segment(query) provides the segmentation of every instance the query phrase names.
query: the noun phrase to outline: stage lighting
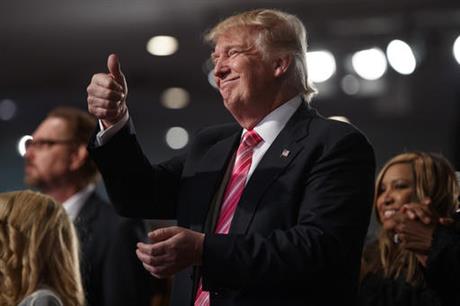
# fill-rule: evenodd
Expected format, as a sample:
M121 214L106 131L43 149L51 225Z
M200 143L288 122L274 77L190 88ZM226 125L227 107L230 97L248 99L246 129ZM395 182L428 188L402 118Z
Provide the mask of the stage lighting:
M166 141L169 147L175 150L180 149L186 146L189 140L189 135L187 131L184 128L180 127L171 127L166 133Z
M413 52L410 46L406 42L399 40L392 40L388 45L386 51L388 61L392 68L399 73L404 75L408 75L413 73L416 67L416 60Z
M21 137L18 142L17 145L17 149L19 154L23 157L25 155L26 151L26 147L25 145L27 141L32 139L32 136L28 135L24 135L26 136Z
M372 48L370 49L362 50L355 53L352 57L352 64L353 68L358 75L362 78L368 80L376 80L383 76L386 70L387 66L385 55L381 49L377 48Z
M336 64L335 59L332 53L324 50L325 51L317 51L307 52L307 60L308 74L310 79L315 83L320 83L326 81L335 73L336 69Z
M178 87L173 87L166 89L162 94L161 98L161 102L164 107L171 109L180 109L184 108L189 104L190 98L188 91L182 88Z
M17 110L17 108L16 104L13 100L7 99L5 99L0 101L0 120L7 121L11 120L15 115Z
M176 38L171 36L166 36L162 35L164 36L156 36L151 38L147 43L147 50L150 54L158 56L168 56L173 54L177 51L178 47L178 42Z
M453 53L456 60L460 65L460 36L458 36L454 43L453 48Z

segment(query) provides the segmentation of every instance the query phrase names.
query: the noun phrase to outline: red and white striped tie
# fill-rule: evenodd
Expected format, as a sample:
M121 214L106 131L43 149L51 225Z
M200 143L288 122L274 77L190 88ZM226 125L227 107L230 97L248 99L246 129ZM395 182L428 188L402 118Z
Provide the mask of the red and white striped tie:
M252 158L254 147L263 140L254 130L248 130L243 136L242 140L238 148L234 165L230 179L225 190L218 220L215 229L215 233L220 234L228 234L233 217L246 183L248 173L252 163ZM200 281L195 301L195 306L209 306L209 292L202 290L201 279Z

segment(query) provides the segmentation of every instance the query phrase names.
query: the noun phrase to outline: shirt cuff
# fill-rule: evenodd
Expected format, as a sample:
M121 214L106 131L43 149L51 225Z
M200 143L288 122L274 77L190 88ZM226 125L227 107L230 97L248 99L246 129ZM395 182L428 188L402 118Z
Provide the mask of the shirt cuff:
M101 120L98 120L100 130L96 135L96 144L97 146L101 146L107 143L115 134L121 130L128 121L129 119L129 113L127 110L126 112L122 118L116 123L110 127L106 129L104 127Z

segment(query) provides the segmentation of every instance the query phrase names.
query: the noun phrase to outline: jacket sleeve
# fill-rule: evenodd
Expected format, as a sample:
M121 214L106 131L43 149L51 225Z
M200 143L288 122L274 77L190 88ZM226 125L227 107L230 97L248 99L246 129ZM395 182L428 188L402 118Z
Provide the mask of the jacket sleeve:
M137 257L135 252L137 242L144 240L146 235L142 221L125 219L120 218L114 233L107 239L112 239L108 247L106 256L103 263L102 276L102 285L104 305L117 306L131 305L136 306L148 306L154 292L156 279L147 272L143 267L141 262Z
M459 280L460 270L460 221L457 215L456 223L451 226L438 225L433 235L432 245L428 257L425 275L428 286L437 292L445 305L460 305L460 284Z
M137 140L132 123L130 120L124 127L105 144L101 146L96 146L95 133L87 148L91 157L95 162L103 178L110 199L119 214L126 217L149 219L175 219L177 192L183 167L183 157L178 157L158 165L152 165L143 152Z

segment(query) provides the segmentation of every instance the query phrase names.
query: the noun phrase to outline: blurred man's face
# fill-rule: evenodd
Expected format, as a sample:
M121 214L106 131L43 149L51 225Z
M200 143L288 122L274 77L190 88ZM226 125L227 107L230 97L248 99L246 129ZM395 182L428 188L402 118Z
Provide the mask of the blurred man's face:
M274 67L270 61L264 59L256 44L257 33L253 30L245 28L236 28L220 36L217 40L215 48L211 56L215 66L214 71L214 75L216 83L224 102L225 107L237 118L242 113L246 115L254 115L262 109L266 108L265 104L270 103L271 99L267 95L273 85L274 77Z
M44 192L50 189L58 186L65 182L67 177L70 172L70 166L71 156L74 149L71 137L68 136L68 129L67 124L63 119L53 117L47 119L40 124L33 134L33 140L27 147L25 158L25 183L31 186L35 187Z

